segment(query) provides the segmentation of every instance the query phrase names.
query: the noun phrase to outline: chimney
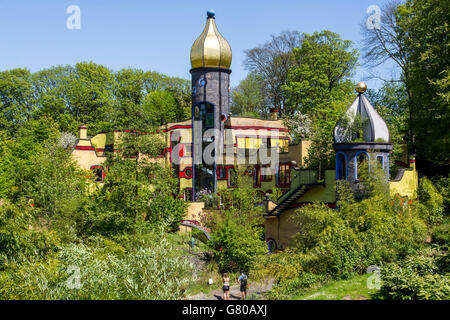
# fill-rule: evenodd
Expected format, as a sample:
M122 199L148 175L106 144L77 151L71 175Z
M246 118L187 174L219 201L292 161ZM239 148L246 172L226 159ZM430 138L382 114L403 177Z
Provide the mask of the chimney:
M416 155L414 154L410 154L409 157L409 164L410 168L414 169L412 170L415 171L416 171Z
M278 109L276 108L271 108L270 110L270 114L269 119L272 120L278 120Z
M80 126L79 129L79 139L87 139L87 127L84 126Z

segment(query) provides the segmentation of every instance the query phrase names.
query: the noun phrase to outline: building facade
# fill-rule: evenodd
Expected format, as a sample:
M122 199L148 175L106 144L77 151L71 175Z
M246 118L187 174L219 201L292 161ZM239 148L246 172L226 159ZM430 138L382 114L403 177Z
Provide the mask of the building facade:
M192 117L183 121L164 124L154 133L144 134L161 134L166 144L161 154L152 157L151 161L172 167L179 181L179 190L185 200L190 202L197 214L203 210L203 206L195 202L196 194L206 189L215 192L221 188L232 188L236 185L234 179L238 169L245 169L248 183L265 194L270 193L275 186L283 190L283 195L275 201L266 200L265 225L266 239L273 249L285 249L298 228L289 220L296 208L315 202L325 203L333 209L336 205L336 180L348 180L356 196L361 190L362 164L367 161L369 174L376 168L384 172L391 194L411 199L417 197L418 179L414 157L410 155L410 166L400 170L396 179L389 181L389 155L392 149L387 125L364 95L366 88L365 83L359 83L356 88L357 95L342 120L337 123L334 132L336 159L336 170L325 170L323 179L319 180L317 170L305 168L305 162L311 142L306 140L293 144L287 128L278 117L278 110L273 108L268 120L233 116L230 112L230 82L232 54L230 46L217 29L214 12L208 12L205 29L191 47ZM115 152L122 135L136 133L126 130L100 133L91 137L87 137L87 128L82 126L72 154L80 167L94 172L97 182L102 183L107 173L103 164L108 154ZM187 219L191 219L189 212Z

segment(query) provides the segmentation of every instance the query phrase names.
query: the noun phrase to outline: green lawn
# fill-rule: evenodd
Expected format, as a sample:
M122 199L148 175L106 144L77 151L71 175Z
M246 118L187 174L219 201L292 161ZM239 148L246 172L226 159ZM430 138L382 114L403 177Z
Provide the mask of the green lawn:
M356 276L350 279L331 282L318 289L308 292L298 296L294 297L295 300L339 300L346 299L348 300L371 299L372 295L376 294L379 291L376 289L368 289L367 284L367 280L371 274L362 275Z

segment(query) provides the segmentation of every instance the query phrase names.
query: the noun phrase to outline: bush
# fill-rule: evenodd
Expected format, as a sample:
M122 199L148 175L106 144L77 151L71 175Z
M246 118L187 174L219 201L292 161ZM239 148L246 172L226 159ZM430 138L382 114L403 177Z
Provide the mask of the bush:
M416 215L414 210L395 206L383 195L376 195L358 202L348 200L345 204L342 200L338 209L333 210L324 205L313 204L299 209L293 217L294 222L299 226L300 232L294 236L294 244L298 249L307 254L315 261L311 269L302 268L315 273L325 273L337 278L346 278L356 272L363 272L370 264L380 264L385 261L393 261L408 254L421 247L426 237L426 226Z
M60 241L58 235L53 231L48 231L45 229L39 231L33 229L32 223L34 222L33 209L26 207L24 203L16 205L8 204L0 206L0 270L6 263L14 261L18 262L28 258L36 258L43 257L57 250Z
M419 186L418 194L419 200L419 209L423 218L431 225L435 225L443 221L444 205L444 198L441 194L436 188L431 181L424 177L420 179Z
M296 296L309 289L315 288L324 285L330 279L326 275L303 272L298 276L285 281L275 286L273 290L269 294L271 299L288 299L293 296Z
M214 252L218 260L219 267L222 272L235 272L241 269L249 271L259 256L267 253L267 247L265 241L262 240L262 231L259 227L254 227L243 224L230 213L226 212L223 217L217 222L216 226L211 235L211 239L207 244Z
M447 218L441 225L435 226L432 230L432 240L433 242L443 246L447 246L447 249L450 244L450 218Z
M448 253L444 256L433 257L420 255L411 256L402 261L390 264L383 268L382 267L381 276L382 283L381 294L389 298L405 300L446 300L450 299L450 288L449 257Z
M92 239L93 247L82 243L64 245L59 252L44 259L31 259L20 265L9 265L7 270L0 273L0 298L5 299L179 299L184 297L185 290L190 281L190 269L189 262L181 256L174 255L174 249L168 240L164 231L161 230L152 236L153 241L146 247L141 246L135 247L126 254L123 247L108 240Z

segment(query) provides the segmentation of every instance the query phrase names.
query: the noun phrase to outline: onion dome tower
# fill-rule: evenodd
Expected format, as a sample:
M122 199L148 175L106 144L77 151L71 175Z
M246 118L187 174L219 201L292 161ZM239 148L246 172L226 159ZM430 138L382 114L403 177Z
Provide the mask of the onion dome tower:
M192 79L193 138L193 187L194 195L205 188L215 192L216 186L216 166L217 158L223 154L224 138L224 123L229 115L230 107L230 67L232 59L231 47L225 39L219 32L216 25L214 11L210 10L207 14L206 26L201 34L193 44L190 56L192 69L190 71ZM215 128L217 133L213 136L206 136L204 132ZM214 151L210 146L206 152L210 157L204 157L204 150L214 142L215 146Z
M358 183L363 179L363 175L361 171L363 162L367 162L369 175L373 171L374 167L385 171L387 181L389 177L389 154L392 149L388 128L385 122L370 103L364 94L367 88L365 82L359 82L355 89L357 96L346 112L344 116L336 125L334 129L334 142L333 147L336 152L336 179L345 179L350 182L355 192L358 187Z

